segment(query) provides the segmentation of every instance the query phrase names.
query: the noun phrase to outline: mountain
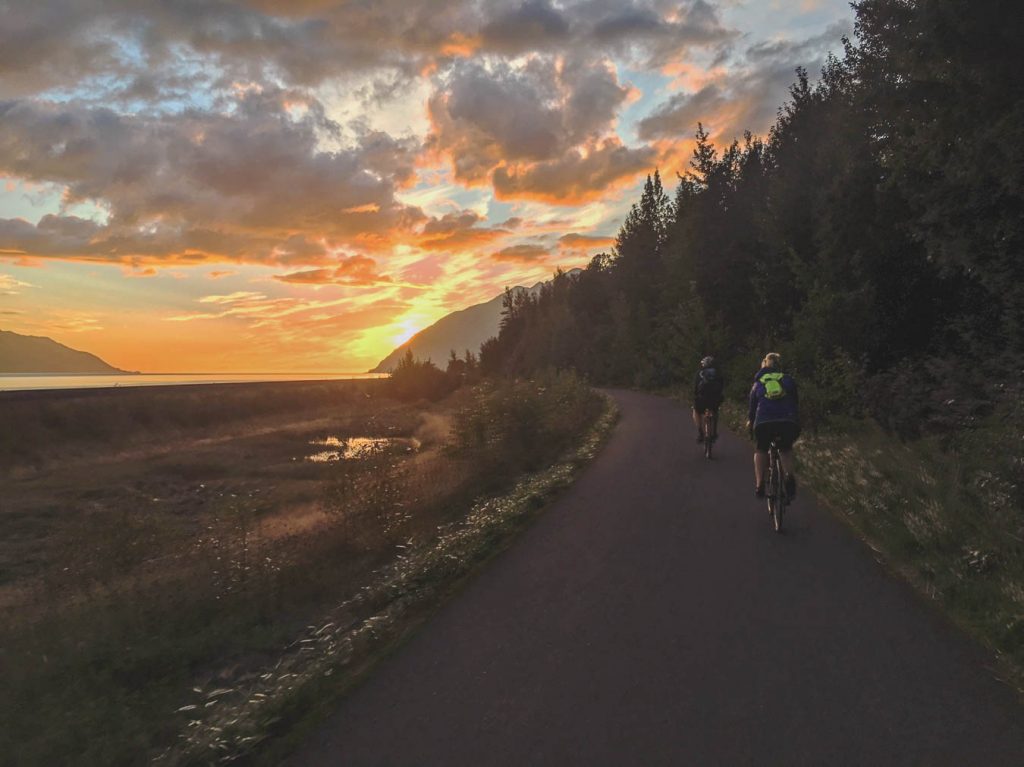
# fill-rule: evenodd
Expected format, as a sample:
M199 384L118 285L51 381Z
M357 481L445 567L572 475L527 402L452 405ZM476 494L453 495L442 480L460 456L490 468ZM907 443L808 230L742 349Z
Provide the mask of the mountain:
M27 336L8 331L0 331L0 374L115 374L128 372L111 366L93 354L72 349L45 337Z
M444 369L452 349L461 357L467 349L476 354L484 341L498 334L504 293L489 301L448 314L432 325L420 331L393 351L369 372L374 373L390 373L408 349L412 349L414 356L422 360L429 359ZM535 295L544 283L538 283L529 289L520 286L513 288L513 292L527 290Z

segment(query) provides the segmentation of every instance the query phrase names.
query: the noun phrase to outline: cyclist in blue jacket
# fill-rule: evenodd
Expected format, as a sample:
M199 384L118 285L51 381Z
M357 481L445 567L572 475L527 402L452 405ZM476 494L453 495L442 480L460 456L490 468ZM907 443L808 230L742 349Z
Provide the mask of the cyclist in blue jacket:
M796 481L792 451L792 446L800 434L797 385L793 378L781 370L779 354L772 352L765 356L761 368L755 377L750 394L747 427L756 441L754 456L755 484L755 495L761 499L765 493L765 477L768 465L768 451L772 441L778 439L781 461L787 493L792 500L796 494Z

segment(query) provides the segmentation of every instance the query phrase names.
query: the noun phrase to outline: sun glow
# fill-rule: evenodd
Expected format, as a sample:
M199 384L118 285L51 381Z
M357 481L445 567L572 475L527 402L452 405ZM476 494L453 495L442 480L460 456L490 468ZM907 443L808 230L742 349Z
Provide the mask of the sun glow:
M403 344L425 327L421 317L410 317L396 324L400 330L392 336L391 340L395 346L399 346Z

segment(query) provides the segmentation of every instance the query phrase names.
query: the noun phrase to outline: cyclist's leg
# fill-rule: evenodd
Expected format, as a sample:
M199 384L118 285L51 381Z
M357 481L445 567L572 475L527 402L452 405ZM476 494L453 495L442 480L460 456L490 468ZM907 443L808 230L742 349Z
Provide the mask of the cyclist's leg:
M797 490L797 486L796 477L794 469L794 460L791 448L786 450L780 450L780 462L783 473L787 497L791 500L795 499Z
M799 426L795 423L780 424L780 460L785 478L787 494L791 499L796 497L796 484L795 463L792 446L799 435Z
M703 441L703 411L705 411L705 405L699 399L693 403L693 424L697 430L697 441L699 442Z
M767 451L755 450L754 456L755 488L760 496L763 493L764 484L767 473L769 459Z
M719 409L720 406L717 406L711 409L712 419L711 432L713 436L713 439L717 440L718 436L718 431Z
M754 459L755 481L755 491L759 498L763 495L765 480L767 476L769 459L768 452L772 435L770 428L772 424L759 424L754 428L755 443Z

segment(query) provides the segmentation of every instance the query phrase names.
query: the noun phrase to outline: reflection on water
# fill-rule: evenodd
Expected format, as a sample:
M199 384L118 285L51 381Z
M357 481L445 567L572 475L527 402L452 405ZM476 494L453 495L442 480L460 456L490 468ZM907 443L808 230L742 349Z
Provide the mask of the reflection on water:
M407 453L419 449L419 441L413 438L377 438L361 437L341 438L332 436L324 439L313 440L308 444L318 447L328 447L333 449L320 451L308 456L306 460L320 463L356 459L365 459L381 453L387 450L402 447Z

